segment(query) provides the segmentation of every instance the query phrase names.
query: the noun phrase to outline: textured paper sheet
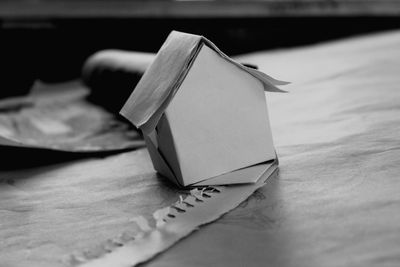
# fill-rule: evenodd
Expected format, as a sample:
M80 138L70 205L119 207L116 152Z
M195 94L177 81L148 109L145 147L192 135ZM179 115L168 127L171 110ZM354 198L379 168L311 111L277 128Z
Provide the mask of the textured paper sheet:
M277 164L273 164L256 183L243 185L207 187L192 189L187 197L181 199L176 203L170 207L156 211L153 216L155 223L155 227L151 227L146 219L142 217L136 218L135 221L141 230L141 232L127 241L118 243L113 245L108 242L103 245L103 250L98 252L99 255L87 253L88 257L84 255L74 255L69 259L69 263L74 266L89 267L104 267L108 266L119 267L126 267L135 266L140 263L148 260L167 249L202 225L214 221L229 211L233 209L250 196L254 191L263 186L265 182L277 169Z

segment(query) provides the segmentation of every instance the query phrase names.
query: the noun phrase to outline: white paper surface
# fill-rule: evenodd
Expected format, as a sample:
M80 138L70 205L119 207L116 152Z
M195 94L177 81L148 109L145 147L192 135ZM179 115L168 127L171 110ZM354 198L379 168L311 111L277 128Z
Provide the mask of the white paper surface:
M208 46L203 45L181 86L165 112L165 116L169 123L179 164L180 170L174 169L175 174L180 171L184 185L192 184L213 177L276 158L274 150L263 86L261 82L248 73L243 71L223 58ZM162 151L167 161L174 156ZM171 164L172 167L177 164Z

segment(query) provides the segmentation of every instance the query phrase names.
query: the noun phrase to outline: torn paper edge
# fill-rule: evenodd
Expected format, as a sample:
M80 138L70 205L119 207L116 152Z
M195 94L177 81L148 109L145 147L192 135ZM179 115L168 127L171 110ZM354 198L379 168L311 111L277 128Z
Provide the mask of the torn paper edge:
M158 210L152 214L155 225L153 228L145 218L140 216L133 219L140 230L136 235L132 235L124 233L118 238L108 240L103 244L93 249L74 254L68 257L67 262L70 266L91 267L101 267L105 266L124 267L132 266L149 260L158 254L164 251L192 232L197 229L202 225L209 223L219 218L224 214L233 209L245 200L255 191L264 185L267 179L278 172L277 164L275 168L271 168L261 177L257 183L253 184L230 186L218 186L198 188L193 188L185 198L181 196L179 200L171 206Z

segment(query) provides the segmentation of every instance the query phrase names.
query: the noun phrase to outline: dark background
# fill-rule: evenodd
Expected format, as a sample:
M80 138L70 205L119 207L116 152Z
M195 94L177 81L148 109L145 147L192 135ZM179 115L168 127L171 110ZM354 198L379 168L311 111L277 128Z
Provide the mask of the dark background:
M78 78L84 61L90 55L99 50L110 48L151 52L156 52L171 30L178 30L203 35L210 39L223 51L229 55L234 55L253 51L304 45L358 34L400 28L400 8L399 1L312 1L308 0L298 1L271 0L247 1L232 0L212 1L102 1L98 0L84 1L54 1L44 0L4 1L0 2L0 88L2 96L24 94L35 78L48 82L58 82Z

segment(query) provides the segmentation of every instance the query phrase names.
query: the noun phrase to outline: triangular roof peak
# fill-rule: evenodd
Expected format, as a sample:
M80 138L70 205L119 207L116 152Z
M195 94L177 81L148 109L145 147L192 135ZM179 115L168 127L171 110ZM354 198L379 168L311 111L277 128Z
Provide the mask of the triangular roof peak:
M147 133L151 132L156 126L160 118L170 102L172 100L197 56L202 46L206 45L215 51L222 57L262 82L265 91L278 92L285 92L276 87L276 85L285 85L287 82L278 81L262 72L242 65L230 58L221 51L210 41L202 36L185 33L176 31L172 31L158 52L153 62L148 68L125 104L121 110L121 114L128 118L136 127Z

